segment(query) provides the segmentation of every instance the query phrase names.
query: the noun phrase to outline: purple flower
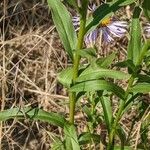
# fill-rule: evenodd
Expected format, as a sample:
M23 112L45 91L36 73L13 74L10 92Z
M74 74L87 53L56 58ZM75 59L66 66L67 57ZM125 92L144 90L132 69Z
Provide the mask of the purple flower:
M79 29L80 21L80 17L78 16L74 16L72 19L74 27L75 27L75 31L78 31Z
M146 32L148 37L150 37L150 23L147 23L146 28L145 26L145 30Z
M97 7L94 3L92 6L88 5L88 8L91 13L93 13L96 9Z
M96 29L92 31L85 36L85 43L87 46L90 45L94 45L95 44L98 37L98 30Z
M102 40L103 38L104 42L110 42L114 40L114 37L121 37L126 34L127 28L127 22L123 21L115 21L109 18L107 18L101 21L101 22L96 29L90 32L85 35L85 42L86 46L87 46L91 45L90 46L95 44L97 39L100 36L98 35L102 35ZM76 31L80 30L79 29L79 16L74 16L72 20L73 20L73 24L75 28ZM95 11L96 7L96 5L95 4L90 7L88 7L88 8L91 14L92 13Z
M123 36L124 36L127 31L127 22L123 21L112 21L109 19L102 21L100 25L99 31L102 32L102 36L104 41L106 42L110 42L114 40L113 36L114 37L119 37L119 38Z

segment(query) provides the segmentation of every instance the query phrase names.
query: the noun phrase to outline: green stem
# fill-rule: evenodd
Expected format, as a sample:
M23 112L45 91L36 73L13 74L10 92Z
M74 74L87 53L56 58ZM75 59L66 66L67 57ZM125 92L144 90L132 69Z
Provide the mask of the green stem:
M136 64L136 66L137 66L141 64L144 57L147 51L150 47L150 40L147 40L143 47L142 48L140 55Z
M128 86L125 94L125 100L121 100L121 101L118 112L114 121L112 124L112 128L109 135L109 143L107 149L108 150L113 150L114 148L114 142L116 131L117 126L119 121L121 118L122 117L126 102L127 99L129 95L129 91L132 85L133 85L134 80L135 76L134 78L134 72L133 74L129 80ZM141 51L140 55L136 64L137 67L141 64L145 55L147 51L150 47L150 40L147 40L147 41L144 45ZM121 148L123 150L124 148L122 145Z
M132 86L134 81L134 77L132 75L131 78L129 80L128 86L126 91L125 98L124 100L121 100L118 112L114 121L112 125L112 128L109 135L109 143L107 149L108 150L113 150L114 148L114 140L116 132L116 130L118 123L121 118L123 114L122 112L123 112L126 102L127 99L129 94L129 91L131 87ZM120 149L124 149L123 148L121 145L122 148Z
M78 50L82 49L84 40L85 29L86 21L86 11L83 9L84 12L81 13L80 22L80 27L78 35L78 41L76 50L73 57L73 79L72 83L75 84L76 80L77 76L78 78L79 65L80 59L80 55L78 54ZM74 92L70 92L69 95L70 106L70 110L69 115L71 125L72 124L74 124L74 119L75 109L76 97L76 93Z

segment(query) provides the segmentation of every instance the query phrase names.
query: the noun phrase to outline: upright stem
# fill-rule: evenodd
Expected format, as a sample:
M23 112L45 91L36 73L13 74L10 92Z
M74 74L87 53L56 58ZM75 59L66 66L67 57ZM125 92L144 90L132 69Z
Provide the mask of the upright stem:
M125 94L125 100L122 100L120 104L118 112L114 121L112 125L112 128L109 135L109 143L107 149L108 150L113 150L114 148L114 139L117 125L123 114L122 112L123 112L126 102L127 99L129 95L129 91L132 85L133 85L134 79L134 72L133 74L129 80L128 86ZM142 48L141 51L140 55L136 64L135 64L137 68L140 64L141 64L145 55L147 51L150 47L150 40L147 40L147 41ZM120 149L124 149L123 147Z
M86 21L86 8L84 11L84 8L82 13L81 11L80 23L80 27L78 35L78 41L76 50L73 57L73 81L72 81L74 85L76 81L77 76L78 78L79 65L80 59L80 55L78 54L78 50L82 49L84 40L85 29ZM69 93L70 109L69 115L70 119L70 123L73 124L74 124L74 120L75 108L76 98L76 94L75 92L71 92Z
M129 95L129 91L131 87L132 86L134 81L134 77L132 75L131 78L129 80L128 86L125 94L125 98L126 99L122 100L121 101L118 112L116 115L116 117L112 125L112 128L109 135L109 143L107 149L108 150L113 150L114 148L114 139L117 126L118 123L121 118L121 117L123 114L122 113L124 109L126 102L127 99ZM123 147L120 149L125 149Z

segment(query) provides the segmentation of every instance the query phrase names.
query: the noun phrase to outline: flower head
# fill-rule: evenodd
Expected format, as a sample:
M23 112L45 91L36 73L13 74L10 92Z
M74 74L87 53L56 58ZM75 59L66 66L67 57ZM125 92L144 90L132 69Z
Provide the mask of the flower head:
M102 35L102 40L103 38L104 42L110 42L114 40L114 37L121 37L126 33L127 29L127 22L123 21L116 21L110 18L106 18L104 19L103 19L97 27L97 28L92 31L90 31L90 32L86 34L85 39L85 43L88 47L89 44L90 46L95 44L97 39L100 36L98 35ZM75 16L77 17L73 17L73 23L75 27L75 30L78 31L79 27L79 16ZM96 6L94 3L91 7L89 6L88 8L91 13L92 13L96 10Z
M98 37L98 33L99 33L97 29L94 30L88 33L85 37L85 43L87 46L91 44L92 45L94 45L95 44Z
M114 21L110 19L109 19L102 21L100 24L100 26L99 31L102 32L102 36L104 41L106 42L110 42L114 40L113 36L114 37L122 37L124 34L125 36L125 34L127 30L127 22L123 21Z
M79 29L80 21L80 17L78 16L74 16L72 19L74 27L75 27L75 31L78 31Z
M150 23L148 23L145 28L145 30L147 34L148 37L150 37Z

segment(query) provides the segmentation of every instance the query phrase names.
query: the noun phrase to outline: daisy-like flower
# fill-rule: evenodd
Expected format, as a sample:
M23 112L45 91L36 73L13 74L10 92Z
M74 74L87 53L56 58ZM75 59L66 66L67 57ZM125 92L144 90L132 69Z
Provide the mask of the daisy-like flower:
M110 42L114 40L113 36L114 37L118 37L120 38L124 36L127 31L127 22L123 21L116 21L109 19L104 19L100 24L99 32L102 32L102 37L105 42Z
M98 37L99 33L97 29L96 29L92 31L87 34L84 39L85 43L87 46L90 45L94 45L95 44Z
M107 18L101 21L101 22L96 29L92 31L87 34L86 33L85 39L85 43L88 47L88 45L93 45L95 44L97 39L100 36L98 35L102 35L102 40L103 38L104 42L110 42L114 40L113 36L114 37L120 37L124 36L127 30L127 22L123 21L116 21L110 18ZM79 17L73 17L73 23L75 27L76 31L79 29ZM92 14L95 11L96 7L96 5L91 6L93 7L89 7L89 10ZM78 28L77 27L78 25Z
M74 27L75 27L75 31L78 31L79 30L80 20L79 16L74 16L72 19Z
M145 30L148 38L149 36L150 38L150 23L147 23L146 28L145 26Z

